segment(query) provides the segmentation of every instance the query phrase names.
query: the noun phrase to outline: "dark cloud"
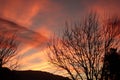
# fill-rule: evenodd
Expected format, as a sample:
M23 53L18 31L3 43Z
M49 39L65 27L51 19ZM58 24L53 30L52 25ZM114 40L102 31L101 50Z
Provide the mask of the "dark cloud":
M0 33L6 34L10 34L15 33L17 34L17 39L24 43L32 44L35 43L39 44L47 40L47 38L41 34L40 34L36 32L26 28L26 27L21 26L11 21L0 18Z

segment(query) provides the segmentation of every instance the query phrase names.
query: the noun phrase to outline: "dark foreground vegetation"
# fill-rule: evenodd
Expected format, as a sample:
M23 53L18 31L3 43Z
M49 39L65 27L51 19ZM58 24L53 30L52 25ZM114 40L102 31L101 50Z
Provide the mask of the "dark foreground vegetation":
M109 52L105 55L104 62L103 70L102 73L103 71L102 76L102 80L104 79L107 80L120 80L120 53L117 53L117 49L111 48L110 51L111 52Z
M71 80L69 78L60 76L59 75L55 75L47 72L37 71L30 71L32 70L24 71L14 71L16 70L11 71L10 69L6 68L1 68L0 73L0 80Z

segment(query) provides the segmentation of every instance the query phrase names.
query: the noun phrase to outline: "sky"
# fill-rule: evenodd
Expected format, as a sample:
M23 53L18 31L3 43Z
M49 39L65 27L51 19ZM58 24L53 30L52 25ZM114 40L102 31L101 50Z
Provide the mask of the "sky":
M22 45L20 45L19 54L20 56L21 54L20 63L21 64L22 64L20 69L23 70L39 70L48 71L53 73L56 72L57 68L53 67L53 65L48 62L47 55L48 48L46 48L46 44L49 38L55 33L59 34L60 32L60 30L64 29L64 25L65 21L76 21L80 19L88 13L89 11L94 10L101 15L103 15L103 13L107 12L120 14L119 7L120 0L0 0L0 24L8 24L8 25L1 27L0 25L0 31L8 30L9 31L13 32L17 31L19 34L18 33L18 38L22 43Z

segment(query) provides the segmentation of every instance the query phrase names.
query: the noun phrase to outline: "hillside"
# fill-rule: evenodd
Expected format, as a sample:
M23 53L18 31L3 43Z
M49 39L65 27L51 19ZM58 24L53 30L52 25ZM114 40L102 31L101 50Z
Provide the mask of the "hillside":
M69 78L60 76L59 75L55 75L47 72L39 71L30 71L32 70L24 71L10 71L9 69L5 68L3 69L1 69L0 72L0 80L71 80Z

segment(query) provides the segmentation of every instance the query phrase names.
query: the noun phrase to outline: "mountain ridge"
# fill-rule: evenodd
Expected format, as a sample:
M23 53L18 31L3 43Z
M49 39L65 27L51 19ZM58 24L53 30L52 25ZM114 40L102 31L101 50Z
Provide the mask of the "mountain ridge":
M65 77L53 74L48 72L40 71L35 71L29 70L19 71L15 70L11 71L11 70L7 68L4 68L0 69L0 71L1 75L0 73L1 77L0 75L0 80L71 80L67 77Z

